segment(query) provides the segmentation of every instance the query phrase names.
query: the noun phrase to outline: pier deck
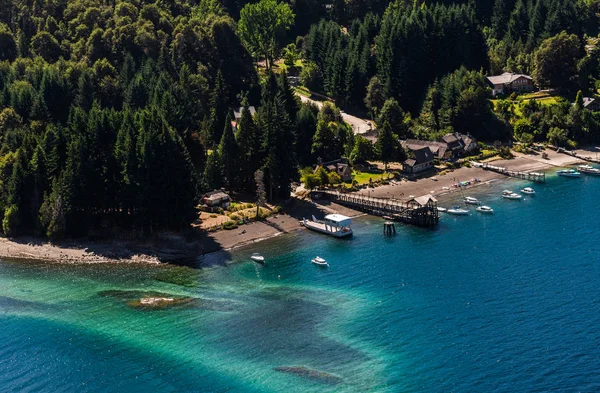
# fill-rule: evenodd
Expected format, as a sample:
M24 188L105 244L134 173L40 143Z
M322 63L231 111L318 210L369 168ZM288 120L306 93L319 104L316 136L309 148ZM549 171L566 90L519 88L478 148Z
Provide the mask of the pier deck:
M437 225L439 221L439 216L437 208L437 201L433 196L429 195L404 201L394 199L390 199L370 197L349 193L343 193L331 191L324 191L323 194L330 200L345 206L377 216L389 216L395 221L402 222L419 226L428 227Z
M481 163L472 161L471 164L472 166L488 170L505 175L511 177L534 182L537 183L545 183L545 173L533 172L512 171L504 167L494 166L487 163Z

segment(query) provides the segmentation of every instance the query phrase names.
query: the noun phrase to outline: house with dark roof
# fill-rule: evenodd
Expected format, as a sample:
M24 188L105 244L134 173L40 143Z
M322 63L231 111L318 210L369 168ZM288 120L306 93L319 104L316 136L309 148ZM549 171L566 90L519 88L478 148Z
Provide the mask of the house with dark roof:
M458 156L475 151L478 147L477 142L470 134L466 134L466 135L457 132L451 133L445 135L441 138L441 142L445 143L449 151L451 151L453 156Z
M508 94L514 92L530 92L534 90L533 77L526 75L506 72L500 75L487 77L488 82L492 88L492 96L495 96L499 94Z
M344 158L320 164L315 168L315 174L322 167L329 173L334 172L339 175L343 182L348 182L352 181L352 169L348 163L348 160Z
M424 147L419 149L410 151L409 158L402 163L403 169L404 172L410 174L417 174L432 168L433 167L434 157L429 147Z
M454 155L460 154L464 149L464 143L461 138L457 135L452 133L448 133L450 134L447 134L442 137L442 141L448 146L448 149L452 151Z
M435 158L441 159L450 158L452 157L452 151L448 149L448 147L446 143L434 141L428 141L413 139L408 139L402 142L402 146L407 150L414 151L428 146Z

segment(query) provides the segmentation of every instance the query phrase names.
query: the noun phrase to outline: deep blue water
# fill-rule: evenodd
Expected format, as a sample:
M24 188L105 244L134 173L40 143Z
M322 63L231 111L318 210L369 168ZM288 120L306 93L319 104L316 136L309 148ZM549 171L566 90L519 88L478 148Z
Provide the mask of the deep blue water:
M355 221L353 239L343 241L304 231L235 251L229 264L196 271L167 266L69 266L0 261L0 392L527 392L594 392L600 390L600 249L597 206L600 199L600 178L569 179L552 177L545 185L534 185L538 193L521 201L503 201L499 195L504 188L516 190L530 184L510 180L468 191L497 210L492 217L474 213L465 217L444 216L434 231L400 225L396 237L383 237L381 220L367 217ZM125 301L141 297L140 293L105 294L112 291L154 291L196 299L192 305L155 311L130 308ZM329 381L275 371L280 366L302 366L340 377ZM184 286L156 280L173 271L189 275L193 281ZM248 261L248 256L258 250L269 259L265 267ZM316 254L327 259L331 266L325 270L309 263ZM455 193L441 204L450 205L459 198Z

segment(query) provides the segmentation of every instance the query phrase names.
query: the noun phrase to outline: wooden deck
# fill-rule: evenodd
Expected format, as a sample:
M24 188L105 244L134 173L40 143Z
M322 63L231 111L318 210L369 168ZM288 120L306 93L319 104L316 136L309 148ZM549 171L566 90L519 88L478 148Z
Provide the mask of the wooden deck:
M512 171L504 167L494 166L487 163L481 163L472 161L471 164L472 166L480 168L498 173L511 177L534 182L537 183L545 183L545 173L533 172Z
M343 193L331 191L326 191L322 193L326 198L339 204L345 206L377 216L389 216L395 221L402 222L418 226L429 227L437 225L439 221L439 214L437 208L437 201L432 196L428 196L417 198L413 198L407 201L403 201L395 199L391 199L368 197L351 193Z

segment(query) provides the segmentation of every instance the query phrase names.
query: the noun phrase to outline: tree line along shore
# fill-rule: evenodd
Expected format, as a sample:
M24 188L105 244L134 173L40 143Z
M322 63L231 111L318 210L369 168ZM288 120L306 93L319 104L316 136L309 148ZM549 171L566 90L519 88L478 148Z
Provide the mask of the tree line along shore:
M186 231L198 217L197 206L204 192L219 188L255 196L259 171L265 198L271 203L287 199L300 176L299 168L314 167L318 162L347 157L352 161L380 160L385 163L403 161L409 154L399 142L408 138L434 140L447 133L460 132L487 143L518 141L527 144L547 141L567 148L600 140L600 116L592 104L600 78L600 53L596 49L600 6L597 0L393 1L322 3L316 0L236 2L214 0L157 2L151 1L39 1L34 6L20 0L4 0L0 8L0 217L2 235L10 237L32 235L53 240L87 237L107 238L116 232L143 239L162 231ZM543 92L537 95L493 94L488 77L505 72L528 75ZM370 119L377 132L376 145L355 132L343 119L340 108ZM301 103L297 95L315 91L335 101L319 109L311 103Z

